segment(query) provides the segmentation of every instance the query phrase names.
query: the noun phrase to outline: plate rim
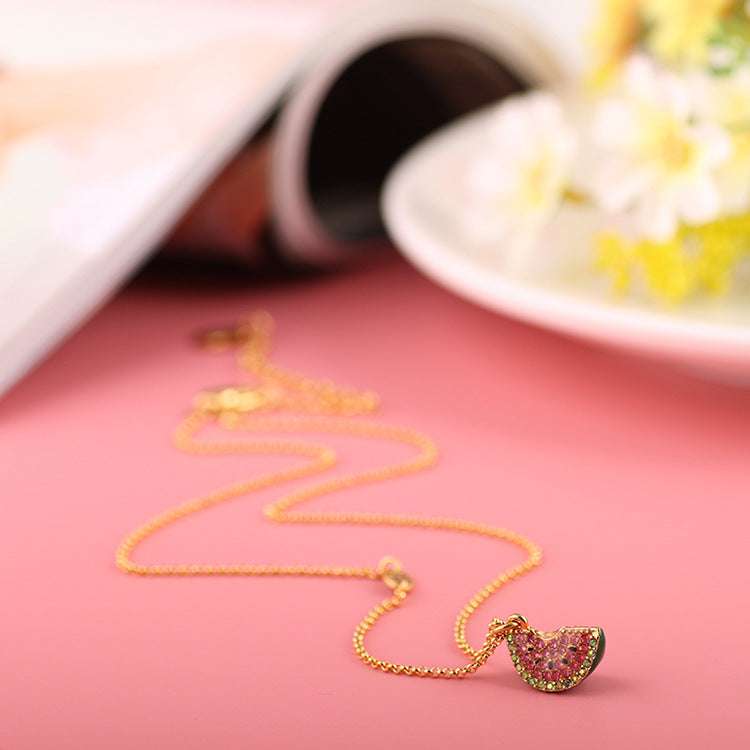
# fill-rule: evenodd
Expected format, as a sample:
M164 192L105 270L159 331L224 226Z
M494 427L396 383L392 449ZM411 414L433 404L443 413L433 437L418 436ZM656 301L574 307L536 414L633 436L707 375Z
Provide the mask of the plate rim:
M611 346L652 352L661 356L670 355L678 358L707 356L734 361L742 359L750 363L750 326L723 324L646 309L620 306L604 300L594 300L547 288L488 266L451 248L411 214L410 206L411 192L423 164L438 159L456 141L467 137L467 132L479 131L497 105L492 105L441 129L418 144L397 162L387 176L381 197L382 213L388 233L408 260L437 283L467 299L495 311L544 328Z

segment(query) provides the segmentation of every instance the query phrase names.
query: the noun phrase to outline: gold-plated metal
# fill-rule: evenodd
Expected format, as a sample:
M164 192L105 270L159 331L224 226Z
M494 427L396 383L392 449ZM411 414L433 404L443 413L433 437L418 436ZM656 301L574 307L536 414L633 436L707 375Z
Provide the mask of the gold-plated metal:
M384 582L390 589L409 591L414 587L414 580L406 572L402 570L400 562L393 557L389 557L382 558L378 566L381 577Z
M306 501L346 489L388 480L425 470L436 463L439 450L432 439L420 432L367 419L378 410L378 397L374 393L339 387L330 382L314 380L278 366L269 359L274 324L267 312L253 314L238 327L200 335L200 343L215 351L236 348L240 369L256 383L201 393L174 433L175 446L188 453L202 455L237 454L281 454L300 458L294 465L236 482L162 512L136 529L123 540L116 551L116 566L127 573L144 576L308 576L383 580L392 593L372 609L356 628L353 639L355 652L368 666L390 673L421 677L462 678L478 670L509 635L529 628L526 619L514 614L506 620L492 620L483 644L475 649L466 638L467 623L494 593L542 563L541 547L525 537L505 528L464 519L375 512L331 511L303 511L298 509ZM377 658L365 646L366 636L383 615L401 606L415 584L395 558L383 558L377 567L223 563L204 565L185 563L147 564L134 560L134 553L142 542L167 526L212 506L267 488L326 471L337 463L336 451L326 445L287 438L263 437L250 440L221 442L198 440L197 433L214 422L226 429L254 434L330 433L371 438L407 445L415 450L411 458L375 468L329 478L289 492L264 508L265 518L278 523L333 524L404 527L472 534L515 544L527 553L524 561L499 573L473 595L455 619L454 636L460 650L472 660L468 664L450 668L404 665Z
M511 614L506 621L498 620L493 620L490 625L490 634L505 637L512 633L527 630L530 628L526 617L519 614Z
M243 414L277 406L281 403L281 397L277 392L269 388L241 386L233 386L217 390L200 392L195 398L194 405L197 410L217 417L228 414Z

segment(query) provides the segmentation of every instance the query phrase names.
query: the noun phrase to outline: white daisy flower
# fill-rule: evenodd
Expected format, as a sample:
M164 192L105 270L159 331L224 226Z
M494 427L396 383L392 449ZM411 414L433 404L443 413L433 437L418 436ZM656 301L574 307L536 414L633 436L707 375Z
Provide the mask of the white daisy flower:
M588 182L594 201L607 213L631 212L635 231L646 238L660 241L673 237L680 221L693 225L705 223L717 217L722 208L714 171L726 161L731 152L731 140L725 129L714 123L696 120L690 87L686 81L660 68L643 56L633 56L624 66L622 95L602 101L594 116L592 130L593 145L601 151L594 162Z
M575 151L575 137L565 123L561 104L553 94L540 92L508 98L498 108L488 130L489 145L469 164L466 174L467 209L464 213L464 231L471 240L501 249L508 265L517 268L522 265L537 234L556 212L568 183Z
M704 73L697 73L692 80L698 116L724 125L732 138L732 156L718 168L715 175L724 210L731 214L742 214L750 211L750 66L744 66L727 75L715 76Z

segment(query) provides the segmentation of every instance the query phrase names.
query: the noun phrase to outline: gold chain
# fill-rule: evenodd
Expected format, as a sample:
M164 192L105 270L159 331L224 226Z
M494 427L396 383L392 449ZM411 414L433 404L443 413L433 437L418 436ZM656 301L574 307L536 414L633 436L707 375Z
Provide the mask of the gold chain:
M420 432L359 418L378 411L378 400L374 393L362 393L305 377L275 365L268 357L272 339L273 323L268 313L257 313L237 328L214 331L202 337L203 344L218 351L237 345L239 368L259 381L254 385L200 393L192 411L178 426L173 437L177 447L187 453L203 455L238 454L280 454L300 457L305 460L292 466L246 479L183 503L152 518L126 537L116 551L116 564L122 571L143 576L293 576L358 578L385 581L393 593L372 609L355 629L353 646L358 656L371 667L395 674L449 678L463 677L478 670L507 635L529 627L522 615L512 615L506 620L492 619L484 644L477 650L466 641L466 630L469 619L497 590L540 564L542 556L540 546L513 531L475 521L451 518L369 512L305 512L293 509L311 499L353 487L380 482L424 470L437 462L438 451L435 442ZM373 656L365 647L366 635L384 614L402 605L414 583L394 558L383 558L377 567L335 567L241 564L191 565L152 565L135 562L132 555L141 542L176 521L223 502L266 488L326 471L337 463L336 452L328 446L294 440L269 438L226 442L198 441L195 434L213 422L226 429L254 433L331 433L372 438L415 447L417 454L407 460L328 479L289 493L264 508L265 518L278 523L369 525L449 530L494 538L515 544L527 552L526 561L497 575L474 595L456 617L454 635L459 648L473 661L452 669L392 663Z

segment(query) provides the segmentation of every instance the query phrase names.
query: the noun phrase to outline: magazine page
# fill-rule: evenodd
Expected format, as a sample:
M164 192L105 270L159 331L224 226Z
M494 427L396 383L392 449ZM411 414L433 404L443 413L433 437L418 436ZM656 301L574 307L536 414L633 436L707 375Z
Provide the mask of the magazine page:
M274 107L298 64L300 52L342 3L182 3L178 6L166 1L126 3L79 0L61 6L49 0L3 3L0 29L0 303L0 391L85 314L103 300L154 247L204 185Z

